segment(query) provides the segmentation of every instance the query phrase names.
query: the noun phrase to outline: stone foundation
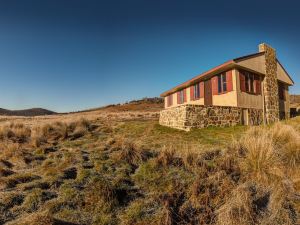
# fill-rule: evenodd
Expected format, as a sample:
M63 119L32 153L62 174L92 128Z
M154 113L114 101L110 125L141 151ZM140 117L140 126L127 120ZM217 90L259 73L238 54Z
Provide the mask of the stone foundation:
M221 127L230 126L234 126L242 123L242 108L235 107L215 106L191 105L182 105L176 107L165 109L160 112L159 122L161 125L184 130L189 130L192 128L201 128L213 126ZM257 125L263 123L263 114L262 110L252 109L248 109L249 125Z
M254 109L248 109L249 123L249 125L258 125L263 124L263 112L262 110Z

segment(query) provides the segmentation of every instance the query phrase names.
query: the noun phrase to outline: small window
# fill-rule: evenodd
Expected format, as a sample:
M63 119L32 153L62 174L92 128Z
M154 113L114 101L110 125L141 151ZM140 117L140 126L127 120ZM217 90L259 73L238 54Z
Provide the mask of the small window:
M251 94L260 94L260 88L261 82L259 76L250 72L245 71L241 74L244 74L244 80L240 79L240 82L245 82L243 83L245 84L240 86L245 88L243 90L241 87L241 90Z
M200 97L200 84L198 83L194 85L194 99L199 99Z
M226 73L221 73L223 74L218 75L218 91L219 95L221 93L223 93L227 91L227 86Z

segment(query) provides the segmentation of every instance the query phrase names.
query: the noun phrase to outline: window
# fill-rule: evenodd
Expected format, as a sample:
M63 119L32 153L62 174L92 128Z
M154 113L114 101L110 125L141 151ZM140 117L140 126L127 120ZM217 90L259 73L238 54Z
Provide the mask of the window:
M247 73L249 72L245 73L245 82L246 92L250 92L249 86L250 87L249 73Z
M249 82L250 80L249 85L250 85L249 89L251 93L254 93L254 74L249 73Z
M199 99L200 97L200 83L198 83L194 85L194 99Z
M184 103L184 90L180 90L182 91L177 92L177 103L180 104Z
M226 73L221 73L223 74L218 75L218 91L219 95L221 93L223 93L227 91L227 84Z
M245 84L246 92L251 93L255 93L255 84L254 86L256 75L250 72L244 72L245 78Z
M260 77L257 75L247 71L240 71L240 83L241 91L246 92L252 94L261 94L261 84Z

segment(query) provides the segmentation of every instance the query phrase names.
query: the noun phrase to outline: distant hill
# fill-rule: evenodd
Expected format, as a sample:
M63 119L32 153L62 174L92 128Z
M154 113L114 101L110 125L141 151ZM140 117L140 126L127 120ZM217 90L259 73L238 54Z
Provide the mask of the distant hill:
M163 98L158 97L154 97L152 98L145 98L137 100L133 100L125 103L119 104L113 104L101 107L94 108L86 110L75 112L71 112L74 113L88 112L99 111L103 111L103 110L111 112L117 112L136 111L160 111L164 106L164 102Z
M36 108L20 110L9 110L1 108L0 109L0 115L5 116L34 116L51 115L55 114L57 113L46 109L40 108Z
M111 112L115 112L138 111L144 111L155 112L159 111L163 108L164 104L164 102L163 98L155 97L151 98L144 98L139 100L135 100L120 104L113 104L101 107L94 108L81 111L65 113L59 113L59 114L63 114L87 112L100 111ZM0 109L0 116L29 116L27 117L35 116L52 115L57 114L56 112L41 108L36 108L20 110L9 110L1 108Z
M105 109L109 111L140 111L138 110L145 111L159 111L163 108L164 104L164 102L163 98L155 97L153 98L145 98L138 100L133 100L129 102L127 102L123 104L109 105L102 108L103 109Z

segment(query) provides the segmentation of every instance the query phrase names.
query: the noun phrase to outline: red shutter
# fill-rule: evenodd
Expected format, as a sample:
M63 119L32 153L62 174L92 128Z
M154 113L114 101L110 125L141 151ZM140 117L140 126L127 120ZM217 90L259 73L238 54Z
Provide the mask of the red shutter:
M259 95L261 94L261 81L259 76L255 76L255 84L256 94Z
M194 99L194 85L190 86L190 100L193 101Z
M168 96L168 106L172 106L173 100L173 95L172 94Z
M233 90L232 74L232 70L230 70L226 72L226 76L227 86L227 91L229 92Z
M243 72L239 71L240 86L240 90L243 92L247 91L246 90L245 75L244 76Z
M177 104L180 104L180 91L178 91L177 94Z
M218 76L215 76L211 78L212 88L212 94L214 95L218 95Z
M187 100L187 94L186 93L187 89L185 89L187 88L183 89L184 97L184 102L188 101Z
M204 96L204 82L200 82L199 86L200 84L200 98L203 98Z

